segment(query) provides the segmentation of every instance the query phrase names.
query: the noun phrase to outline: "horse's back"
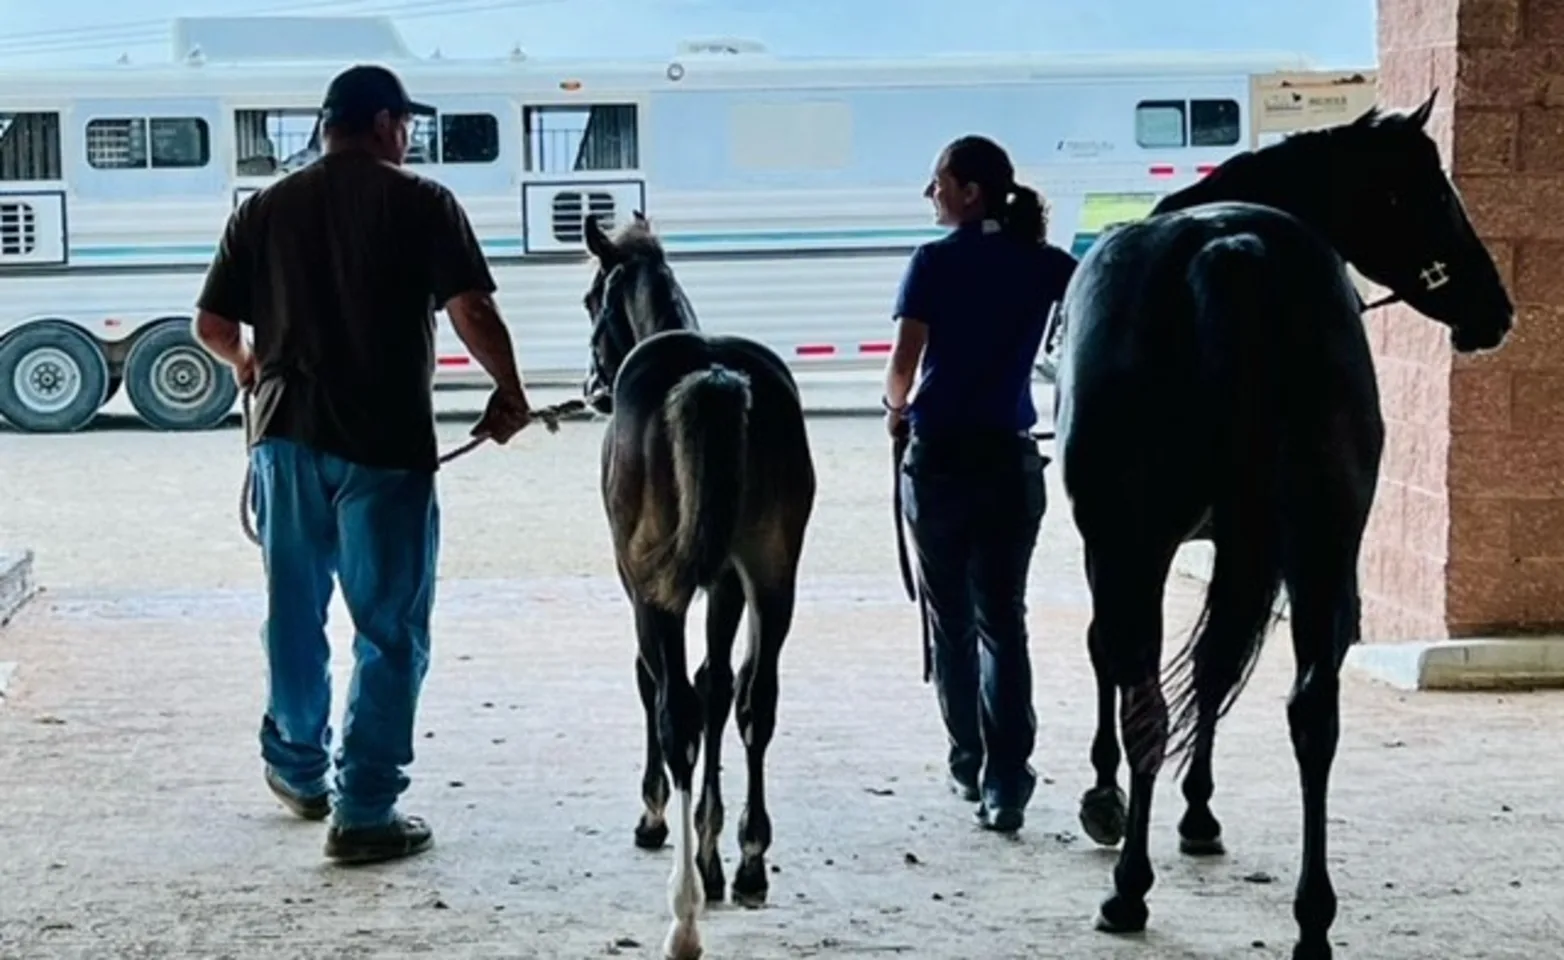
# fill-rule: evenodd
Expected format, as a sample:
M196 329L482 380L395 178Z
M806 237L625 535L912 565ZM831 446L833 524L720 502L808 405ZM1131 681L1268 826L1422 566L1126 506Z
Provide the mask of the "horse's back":
M759 422L780 427L791 421L803 422L801 401L795 379L785 363L772 349L750 338L692 330L670 330L653 335L640 342L626 358L615 383L615 409L623 403L635 408L660 404L675 385L686 376L717 365L744 375L749 382L753 401L751 415Z
M614 389L615 420L622 428L639 434L649 428L656 433L666 401L683 379L718 366L742 374L748 385L750 401L748 416L750 442L748 446L749 475L757 482L752 492L762 500L776 499L790 489L811 499L816 479L798 388L792 373L780 357L764 344L746 337L691 330L674 330L658 333L640 342L627 356L616 379Z
M1335 411L1367 405L1378 415L1372 363L1355 293L1340 256L1320 234L1287 213L1253 204L1221 203L1161 214L1115 229L1085 255L1064 297L1065 336L1057 380L1056 422L1066 485L1080 490L1111 478L1162 474L1164 485L1190 492L1204 486L1237 408L1264 400L1246 394L1270 389L1296 372L1319 397L1295 427L1302 432L1329 423Z

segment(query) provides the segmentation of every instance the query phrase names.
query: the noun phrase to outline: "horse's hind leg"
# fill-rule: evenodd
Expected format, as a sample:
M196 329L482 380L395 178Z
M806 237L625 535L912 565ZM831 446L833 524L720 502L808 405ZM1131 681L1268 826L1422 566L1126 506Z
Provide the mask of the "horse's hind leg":
M1127 799L1118 782L1118 768L1122 758L1117 725L1117 692L1112 679L1111 667L1100 631L1095 622L1088 627L1087 641L1097 689L1097 726L1091 749L1091 760L1096 776L1096 783L1081 797L1079 817L1083 829L1094 842L1109 847L1116 845L1122 840L1125 829Z
M697 922L704 901L695 863L696 840L693 805L693 772L699 756L702 721L700 698L688 679L684 635L685 614L668 613L637 599L636 620L642 656L658 682L656 706L660 748L679 801L679 819L675 833L675 857L667 888L672 921L664 946L667 960L694 960L703 953Z
M1299 928L1299 939L1293 954L1294 960L1329 960L1333 954L1328 934L1337 913L1337 898L1327 868L1327 803L1329 779L1339 739L1339 669L1344 656L1358 634L1359 608L1356 565L1362 522L1359 517L1356 530L1343 533L1336 523L1337 543L1327 547L1303 541L1288 564L1287 583L1290 597L1297 675L1288 703L1289 727L1301 778L1304 821L1302 863L1293 911Z
M659 739L657 703L657 680L643 657L638 653L636 667L637 683L645 717L646 753L642 784L643 812L634 832L636 846L645 850L658 850L665 844L669 831L666 819L666 809L669 798L669 786Z
M1197 691L1198 710L1189 767L1182 784L1182 792L1187 804L1185 812L1178 825L1181 852L1193 856L1219 856L1225 852L1221 825L1210 808L1210 801L1214 793L1212 762L1215 727L1220 702L1204 695L1206 691Z
M1166 581L1176 544L1162 545L1147 541L1099 544L1083 529L1093 559L1089 575L1093 604L1093 626L1121 697L1120 716L1125 751L1129 761L1131 785L1124 842L1113 873L1114 894L1102 903L1097 925L1100 930L1119 934L1144 930L1149 914L1145 898L1155 880L1149 857L1149 824L1155 781L1165 757L1170 721L1159 678L1163 628L1162 607Z
M725 823L721 784L721 750L724 731L734 698L734 678L731 663L732 645L744 611L745 599L742 582L735 569L729 568L709 591L706 623L707 658L696 673L696 686L703 703L705 729L702 791L695 815L699 840L697 859L707 902L719 902L725 898L725 880L718 842Z
M779 692L779 665L781 651L792 622L795 602L795 583L791 574L780 584L751 583L749 600L751 615L750 646L739 672L737 722L745 747L747 764L747 801L738 826L742 857L732 884L733 901L748 906L764 904L769 888L765 858L772 839L772 827L765 799L765 755L775 730Z

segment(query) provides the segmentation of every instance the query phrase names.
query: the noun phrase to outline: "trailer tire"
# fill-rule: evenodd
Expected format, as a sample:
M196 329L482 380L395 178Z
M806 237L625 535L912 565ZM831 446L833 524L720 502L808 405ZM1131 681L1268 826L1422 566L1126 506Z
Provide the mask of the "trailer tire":
M171 320L159 324L146 331L131 348L124 367L124 387L136 411L149 426L160 431L193 431L211 429L222 423L232 409L237 395L237 386L230 372L194 340L187 321Z
M63 322L48 321L20 328L0 343L0 416L22 431L42 433L65 433L77 431L90 422L106 400L110 378L107 359L97 343L87 334Z

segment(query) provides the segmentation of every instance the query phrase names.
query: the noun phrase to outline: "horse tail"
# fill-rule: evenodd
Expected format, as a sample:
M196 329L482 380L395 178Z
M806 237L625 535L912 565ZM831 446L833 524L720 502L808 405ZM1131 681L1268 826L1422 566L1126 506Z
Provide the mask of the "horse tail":
M662 408L668 426L677 499L677 520L668 555L654 576L649 601L668 609L684 609L696 589L709 587L727 565L745 501L751 383L746 374L717 363L684 376L670 390Z
M1218 437L1216 483L1209 522L1215 557L1201 613L1187 643L1170 664L1164 679L1171 722L1168 757L1188 757L1203 711L1212 727L1234 705L1251 676L1276 617L1275 606L1282 581L1283 504L1280 481L1283 454L1281 393L1286 360L1270 324L1276 305L1267 282L1268 262L1264 241L1253 233L1215 239L1197 253L1188 268L1203 375L1213 411L1224 411L1228 430Z

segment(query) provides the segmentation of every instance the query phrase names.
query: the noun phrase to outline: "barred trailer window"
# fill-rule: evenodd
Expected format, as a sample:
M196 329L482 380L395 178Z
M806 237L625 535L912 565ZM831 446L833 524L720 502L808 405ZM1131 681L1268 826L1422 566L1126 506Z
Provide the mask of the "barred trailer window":
M52 112L0 112L0 182L58 181L63 179L60 115Z
M497 118L488 114L440 114L436 117L416 117L409 139L407 163L484 164L493 162L498 158L500 150Z
M275 108L271 109L240 109L234 113L236 174L240 176L266 177L295 170L315 160L321 153L318 109Z
M207 122L200 118L97 118L86 124L86 160L94 169L190 169L204 167L210 160L210 137Z
M632 171L639 167L638 118L635 104L601 104L589 106L563 106L527 107L524 113L526 148L525 169L530 172L553 173L592 171Z

